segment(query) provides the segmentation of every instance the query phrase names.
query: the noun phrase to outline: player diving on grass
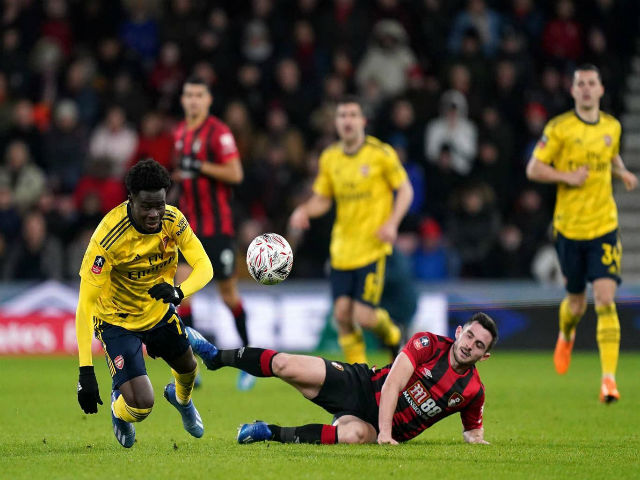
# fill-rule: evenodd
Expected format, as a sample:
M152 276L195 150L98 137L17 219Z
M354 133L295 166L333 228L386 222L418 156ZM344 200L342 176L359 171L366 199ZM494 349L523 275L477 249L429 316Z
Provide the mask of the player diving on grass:
M190 397L197 372L197 364L186 335L184 326L175 309L182 299L204 287L213 277L212 265L203 248L183 215L177 208L166 205L166 193L170 185L170 177L166 169L153 160L147 158L130 169L125 180L129 199L110 211L103 219L92 236L80 269L80 290L76 321L80 369L78 387L78 401L84 413L97 413L97 405L102 404L92 361L91 347L92 333L101 341L112 380L111 406L113 429L118 442L128 449L135 441L135 423L144 420L151 412L154 402L154 392L146 371L142 350L143 342L152 358L160 357L170 366L175 381L165 386L164 397L181 413L184 429L194 437L202 437L204 430L202 420ZM177 264L179 249L193 270L179 287L172 284Z
M485 394L475 363L488 358L498 338L496 323L485 313L476 313L463 325L457 327L454 339L425 332L416 333L404 347L392 365L378 368L359 363L349 364L312 356L295 355L257 348L245 348L230 350L219 350L193 329L187 327L187 334L194 352L202 358L208 369L214 370L228 366L238 368L259 377L277 377L293 386L305 397L334 415L334 424L313 424L291 427L284 427L259 421L242 425L239 429L237 439L240 444L268 440L289 443L333 444L338 443L358 444L365 443L394 444L412 439L430 426L453 413L460 412L463 428L463 439L469 443L485 443L482 417Z

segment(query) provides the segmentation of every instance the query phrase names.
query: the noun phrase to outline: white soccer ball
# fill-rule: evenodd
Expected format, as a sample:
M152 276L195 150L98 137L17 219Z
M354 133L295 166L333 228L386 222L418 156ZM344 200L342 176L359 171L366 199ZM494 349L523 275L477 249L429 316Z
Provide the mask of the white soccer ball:
M278 284L285 280L291 272L293 259L292 249L286 239L275 233L266 233L256 237L248 247L246 259L249 273L258 283L265 285L273 285Z

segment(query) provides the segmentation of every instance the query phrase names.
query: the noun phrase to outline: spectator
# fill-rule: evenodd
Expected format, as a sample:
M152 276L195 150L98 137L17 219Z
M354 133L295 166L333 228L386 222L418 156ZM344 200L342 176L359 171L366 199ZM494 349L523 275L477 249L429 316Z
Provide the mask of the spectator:
M127 165L135 151L137 143L137 135L135 131L127 125L125 113L121 107L117 106L113 106L108 109L103 122L94 131L91 137L89 147L90 154L94 158L102 158L110 162L111 172L111 176L122 179Z
M36 204L40 195L44 190L46 178L43 171L37 166L33 162L30 157L30 153L26 144L18 139L9 144L4 157L4 164L0 169L0 182L10 186L15 204L20 212L24 212Z
M59 241L48 234L44 217L38 210L32 210L25 215L20 238L9 248L4 268L4 280L32 280L42 281L50 279L62 280L63 274L63 250Z
M166 123L164 117L158 111L150 111L143 117L140 128L140 134L137 140L137 145L134 153L128 165L129 168L139 161L146 158L152 158L169 170L173 168L172 161L174 148L172 135L166 127Z
M44 136L44 147L46 162L46 170L49 176L49 180L54 190L58 192L69 193L73 191L84 169L88 152L88 138L84 127L79 121L79 114L76 104L71 100L62 100L55 106L53 126Z
M459 175L468 175L472 168L477 149L477 129L474 123L467 118L467 103L464 97L459 91L450 90L442 94L440 105L440 116L428 123L425 134L425 151L427 159L432 163L436 163L440 157L443 147L447 147L451 157L451 169Z
M501 17L498 13L487 7L485 0L468 0L466 9L455 17L449 38L449 50L455 53L460 52L464 34L471 28L475 29L478 33L480 37L483 50L488 57L492 57L496 53L499 42L503 22Z
M76 209L82 213L88 197L93 201L97 201L99 212L104 215L124 201L126 198L126 194L123 182L118 178L112 177L112 163L110 159L98 158L93 159L89 164L86 173L79 181L76 188L73 193L73 198Z
M407 86L407 75L409 71L416 63L416 58L409 46L407 34L401 24L392 20L381 20L374 26L373 35L373 40L356 72L356 83L362 92L370 82L379 86L384 99L403 93Z
M123 21L120 27L119 35L124 45L137 54L145 65L151 64L157 52L159 43L158 34L158 26L151 12L149 0L138 0L140 1L131 2L129 10L129 18Z
M489 186L483 183L477 183L466 185L454 194L451 200L451 215L447 227L447 235L460 258L461 264L461 276L466 277L486 277L491 274L493 266L487 261L488 257L496 242L500 229L500 216L495 204L495 195Z
M34 107L32 101L25 99L20 99L15 103L13 111L13 121L12 125L2 138L1 152L4 157L8 145L15 140L20 140L26 144L34 162L40 166L44 166L43 157L43 142L41 133L36 126L34 116Z
M583 51L582 36L582 26L575 18L575 7L572 0L558 0L556 5L555 18L546 24L542 37L542 46L544 53L553 59L575 62L580 59Z
M5 243L4 245L6 251L6 242L10 242L19 234L21 222L21 217L14 203L13 193L9 183L4 179L0 179L0 234Z
M444 280L457 276L455 261L443 241L442 233L440 225L433 218L426 218L420 225L419 229L420 237L420 243L412 258L414 266L414 274L416 279L428 281Z

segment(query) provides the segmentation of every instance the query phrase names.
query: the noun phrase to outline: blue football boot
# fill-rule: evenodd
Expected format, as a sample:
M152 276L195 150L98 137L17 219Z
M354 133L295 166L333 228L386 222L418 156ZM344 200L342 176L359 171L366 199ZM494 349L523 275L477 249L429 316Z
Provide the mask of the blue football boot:
M188 404L184 405L180 404L176 399L175 384L170 382L164 389L164 396L170 404L171 404L180 412L185 430L194 437L199 438L203 436L204 430L203 423L199 414L194 405L192 400L190 399Z
M111 407L113 430L116 438L121 445L126 448L129 448L133 446L135 442L135 428L133 424L125 421L117 417L116 416L113 410L114 403L121 394L120 390L113 390L111 396Z
M208 341L196 330L187 326L185 329L188 339L194 353L198 355L203 361L203 362L208 369L214 370L220 367L214 364L214 359L218 354L218 349L213 344Z
M238 443L243 444L254 443L256 442L270 440L273 434L266 423L262 421L254 421L256 422L241 425L238 430L237 439Z
M256 377L244 371L240 371L237 381L237 386L238 390L243 391L247 391L253 388L256 382Z

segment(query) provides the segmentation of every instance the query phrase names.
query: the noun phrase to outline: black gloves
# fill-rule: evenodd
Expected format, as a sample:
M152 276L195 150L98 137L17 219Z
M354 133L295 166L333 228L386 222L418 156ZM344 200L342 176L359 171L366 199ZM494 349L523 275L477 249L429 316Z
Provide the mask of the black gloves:
M202 167L202 163L200 160L193 158L189 156L183 156L180 161L180 169L186 171L200 173Z
M163 303L171 303L176 306L180 304L180 303L184 297L183 293L179 286L175 287L166 282L162 282L151 287L148 291L149 295L153 298L157 300L162 299Z
M93 366L81 366L79 369L79 379L77 389L78 402L84 412L88 414L97 413L98 409L97 404L104 405L100 397L98 385Z

